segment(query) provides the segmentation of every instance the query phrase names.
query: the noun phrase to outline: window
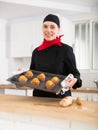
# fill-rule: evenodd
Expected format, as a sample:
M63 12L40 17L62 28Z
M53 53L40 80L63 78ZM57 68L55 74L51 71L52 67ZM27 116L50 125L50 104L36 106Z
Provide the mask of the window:
M97 61L98 57L98 22L82 22L84 23L79 23L75 24L75 47L74 49L76 57L77 64L79 69L98 69L98 59Z
M76 56L77 64L80 69L89 69L90 65L89 67L89 55L90 57L89 52L90 54L89 49L89 32L90 28L89 27L89 23L79 23L81 24L76 24L75 27L75 52Z
M98 20L97 22L93 22L93 69L98 69Z

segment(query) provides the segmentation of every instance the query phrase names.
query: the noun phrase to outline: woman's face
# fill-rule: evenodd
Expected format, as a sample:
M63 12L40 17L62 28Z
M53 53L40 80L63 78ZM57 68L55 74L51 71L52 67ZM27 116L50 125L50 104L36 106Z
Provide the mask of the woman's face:
M57 37L59 30L59 28L56 23L48 21L47 21L43 23L43 34L44 38L48 41L52 41L53 40Z

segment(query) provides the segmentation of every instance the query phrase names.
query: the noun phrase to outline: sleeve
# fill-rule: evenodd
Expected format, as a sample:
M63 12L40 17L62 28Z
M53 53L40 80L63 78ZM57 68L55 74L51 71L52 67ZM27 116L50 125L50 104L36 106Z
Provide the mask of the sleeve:
M32 70L35 69L35 52L36 54L35 49L32 53L31 61L30 66L31 71Z
M77 82L73 87L74 89L78 88L82 86L82 80L80 78L80 73L76 66L76 62L75 55L74 55L72 47L69 46L66 51L65 60L65 65L66 63L65 67L66 65L67 74L72 73L73 74L76 79L77 77Z

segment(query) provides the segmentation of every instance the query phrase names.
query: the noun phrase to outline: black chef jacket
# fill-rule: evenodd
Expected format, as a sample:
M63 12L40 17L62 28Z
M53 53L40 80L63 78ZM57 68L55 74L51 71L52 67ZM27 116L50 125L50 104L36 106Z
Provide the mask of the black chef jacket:
M53 46L43 50L39 51L38 52L37 48L33 51L31 61L30 69L33 70L41 71L46 72L57 74L63 75L67 76L70 73L74 75L74 77L78 79L76 84L72 87L75 89L79 87L81 87L82 83L82 80L80 78L80 74L76 66L76 64L75 55L74 55L72 47L69 46L69 45L62 43L62 46L54 45ZM53 94L55 93L46 92L39 90L34 89L33 94L33 96L50 97L58 98L62 98L66 96L71 96L71 92L70 90L66 92L65 93L64 95L58 94L60 95Z

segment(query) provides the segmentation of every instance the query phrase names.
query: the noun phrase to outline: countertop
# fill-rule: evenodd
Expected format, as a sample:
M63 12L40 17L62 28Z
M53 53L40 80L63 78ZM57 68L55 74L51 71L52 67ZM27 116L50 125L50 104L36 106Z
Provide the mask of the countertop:
M92 87L83 87L79 88L70 90L73 92L77 92L90 93L98 93L98 88Z
M73 92L77 92L90 93L98 93L98 89L94 87L90 88L92 87L84 87L83 85L83 87L75 89L70 90ZM24 86L25 87L17 88L17 87L13 85L13 86L9 84L3 85L5 84L1 84L0 87L0 88L5 89L17 89L26 90L30 89L28 90L32 89L32 88Z
M22 96L18 96L8 95L0 94L0 112L15 113L15 114L26 115L42 117L43 118L48 117L52 119L58 119L65 120L78 121L84 123L94 124L98 125L98 102L87 101L83 101L83 105L81 106L77 105L75 101L75 99L72 105L67 107L63 107L59 106L59 101L62 99L54 98L46 98L36 97Z

